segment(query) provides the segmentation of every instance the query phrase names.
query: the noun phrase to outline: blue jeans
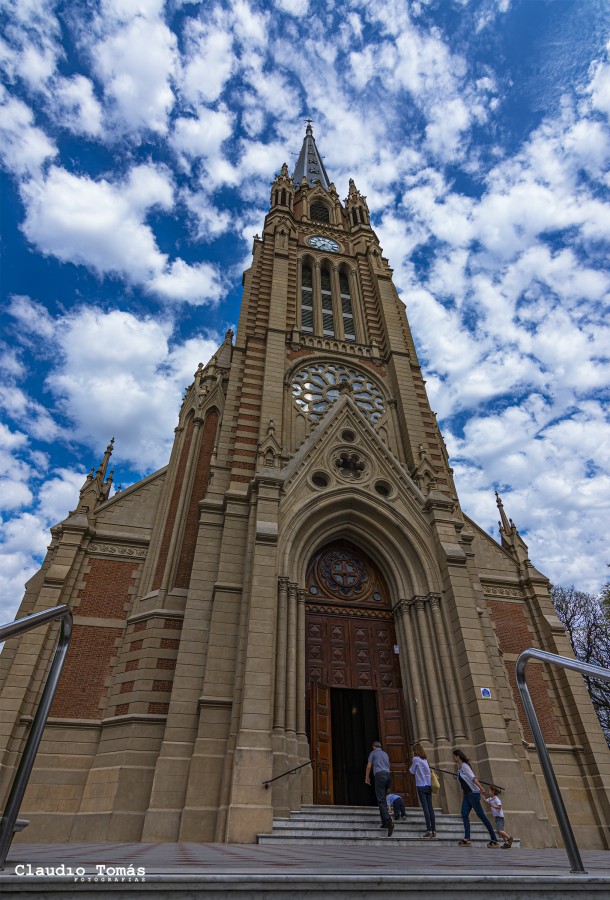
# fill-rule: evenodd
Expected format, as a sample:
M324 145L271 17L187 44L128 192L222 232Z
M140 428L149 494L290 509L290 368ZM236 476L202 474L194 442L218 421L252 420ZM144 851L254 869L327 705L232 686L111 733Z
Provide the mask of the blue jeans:
M394 819L397 821L402 817L406 816L404 801L401 797L397 797L392 803L394 815Z
M435 832L435 816L433 807L431 786L417 786L417 792L424 814L426 826L428 832Z
M382 824L387 827L392 821L387 809L387 802L386 798L387 790L390 784L390 773L382 771L375 774L373 778L375 793L380 812Z
M470 823L469 816L472 809L476 814L485 826L489 833L491 841L497 841L496 836L492 826L482 808L480 793L476 792L464 794L461 810L461 813L464 824L465 839L470 841Z

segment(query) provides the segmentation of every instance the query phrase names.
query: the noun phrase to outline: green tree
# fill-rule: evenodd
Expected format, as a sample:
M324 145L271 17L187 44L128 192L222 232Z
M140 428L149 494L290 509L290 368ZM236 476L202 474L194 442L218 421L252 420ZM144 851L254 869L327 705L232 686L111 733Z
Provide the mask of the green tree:
M576 658L580 661L610 669L610 582L597 594L590 594L576 590L574 586L565 588L560 586L554 587L550 593L558 616L565 626ZM610 683L585 677L586 684L601 725L610 746Z

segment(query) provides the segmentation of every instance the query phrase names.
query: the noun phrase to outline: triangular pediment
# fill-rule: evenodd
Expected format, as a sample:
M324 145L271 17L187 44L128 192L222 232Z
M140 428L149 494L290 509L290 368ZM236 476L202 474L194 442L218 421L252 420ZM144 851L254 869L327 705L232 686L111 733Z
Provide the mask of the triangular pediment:
M349 394L345 393L336 400L281 473L286 493L291 493L302 480L310 479L315 475L328 478L328 485L362 487L371 490L376 498L390 499L398 494L410 498L410 504L422 510L426 498L393 453L381 439L365 415L360 411ZM387 488L387 495L381 492Z

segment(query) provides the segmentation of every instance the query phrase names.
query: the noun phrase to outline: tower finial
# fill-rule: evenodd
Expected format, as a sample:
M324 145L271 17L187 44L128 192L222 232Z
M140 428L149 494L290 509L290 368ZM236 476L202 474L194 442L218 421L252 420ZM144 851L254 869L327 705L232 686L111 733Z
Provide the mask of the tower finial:
M107 447L97 472L97 473L102 481L106 474L107 469L110 457L112 454L115 439L116 438L112 437Z
M505 531L507 535L511 530L511 526L504 510L503 504L498 491L495 491L496 501L500 514L501 518L501 522L499 523L500 531Z

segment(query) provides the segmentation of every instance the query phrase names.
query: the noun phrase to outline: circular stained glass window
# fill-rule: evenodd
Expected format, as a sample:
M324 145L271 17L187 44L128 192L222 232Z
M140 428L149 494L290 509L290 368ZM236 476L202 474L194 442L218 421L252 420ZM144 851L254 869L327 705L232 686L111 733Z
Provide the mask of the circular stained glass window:
M315 364L298 371L292 379L292 393L296 406L315 423L319 421L330 406L340 396L342 384L348 384L351 388L353 400L361 411L366 415L373 425L377 424L384 411L384 403L382 393L368 376L352 368L340 365Z

